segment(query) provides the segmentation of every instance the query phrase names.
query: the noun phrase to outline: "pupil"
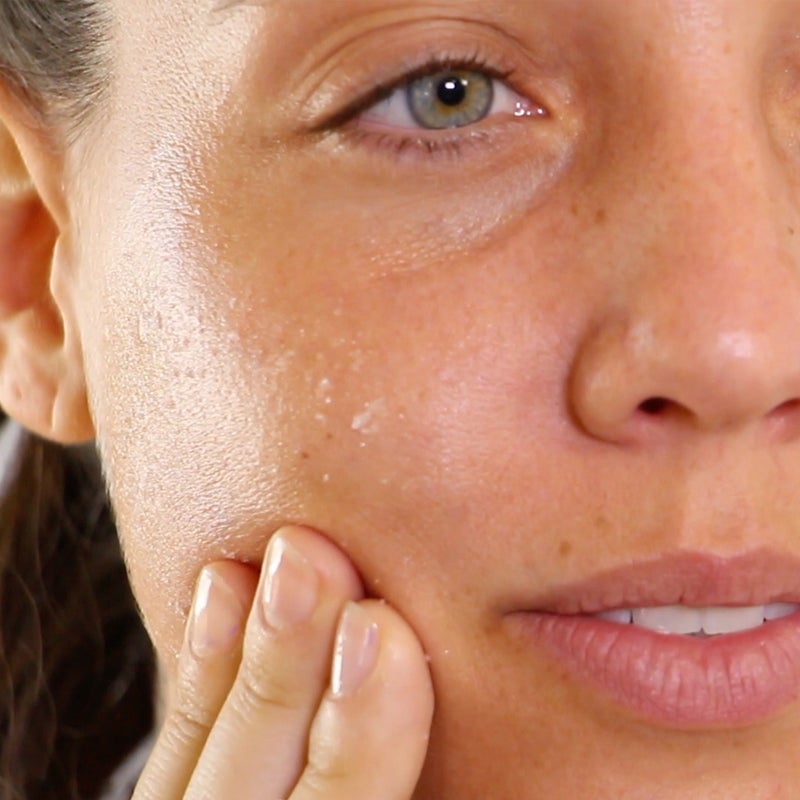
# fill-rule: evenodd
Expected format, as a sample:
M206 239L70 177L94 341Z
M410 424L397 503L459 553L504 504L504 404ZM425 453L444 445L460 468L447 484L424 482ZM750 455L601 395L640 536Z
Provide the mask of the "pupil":
M464 102L467 92L467 82L455 76L449 76L442 80L437 90L437 97L440 102L447 106L457 106Z

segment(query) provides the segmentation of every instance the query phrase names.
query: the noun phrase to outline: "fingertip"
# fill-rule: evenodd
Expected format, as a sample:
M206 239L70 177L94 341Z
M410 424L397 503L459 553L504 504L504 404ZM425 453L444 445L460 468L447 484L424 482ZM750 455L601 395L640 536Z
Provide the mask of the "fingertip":
M343 698L356 692L366 681L376 665L380 643L379 626L365 608L355 602L348 602L342 612L335 636L334 649L331 673L331 692L334 698Z
M197 580L187 623L185 649L196 659L202 660L233 651L242 634L245 620L255 592L258 579L257 572L247 565L230 561L211 562L202 568Z
M207 564L200 572L209 571L219 576L235 594L245 609L251 605L259 578L258 569L249 564L231 560L220 560Z
M359 604L376 624L380 641L379 655L373 675L381 684L393 687L393 691L414 699L414 703L406 708L409 712L413 711L418 719L427 721L428 727L433 713L434 695L429 659L420 640L407 621L386 602L379 600L365 600Z
M346 553L329 538L315 529L299 525L287 525L275 532L271 540L282 539L316 568L324 582L333 593L355 600L360 599L364 594L363 584L355 567Z
M429 667L422 645L408 624L390 606L380 601L366 600L346 608L340 621L339 634L355 633L354 653L357 666L349 679L336 674L349 668L337 664L338 655L334 652L330 689L320 707L312 727L307 768L293 796L300 800L325 797L410 797L419 778L428 748L434 704L433 688Z

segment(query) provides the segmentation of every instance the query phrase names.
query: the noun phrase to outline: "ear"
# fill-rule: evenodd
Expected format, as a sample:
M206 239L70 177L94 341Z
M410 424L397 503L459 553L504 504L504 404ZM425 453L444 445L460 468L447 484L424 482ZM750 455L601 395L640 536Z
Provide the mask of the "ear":
M81 351L75 317L66 293L53 289L64 282L57 275L68 268L69 216L62 183L63 159L52 143L44 126L34 120L22 101L0 85L0 405L12 418L39 435L62 443L76 443L93 438L94 433L88 408Z

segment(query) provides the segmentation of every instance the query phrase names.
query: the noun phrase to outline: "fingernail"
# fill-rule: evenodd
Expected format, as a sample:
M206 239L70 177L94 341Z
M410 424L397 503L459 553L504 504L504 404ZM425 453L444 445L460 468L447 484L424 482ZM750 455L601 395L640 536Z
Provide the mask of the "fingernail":
M236 594L220 574L208 568L203 568L198 579L192 606L187 633L190 649L196 658L206 658L228 650L241 633L243 622L244 610Z
M360 606L351 602L345 606L337 631L334 649L331 680L331 689L334 697L343 697L353 694L364 682L374 667L377 658L378 644L378 626Z
M278 631L295 626L308 620L312 615L318 603L319 591L319 578L316 570L302 554L280 537L276 537L270 542L266 556L266 572L263 599L264 616L268 625Z

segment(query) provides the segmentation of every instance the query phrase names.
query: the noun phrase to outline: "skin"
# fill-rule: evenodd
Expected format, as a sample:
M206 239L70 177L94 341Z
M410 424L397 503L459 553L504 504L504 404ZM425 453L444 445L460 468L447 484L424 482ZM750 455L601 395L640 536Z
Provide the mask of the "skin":
M22 300L23 314L6 314L2 402L26 424L59 440L97 437L135 590L163 665L169 705L179 704L182 642L194 582L203 565L225 559L257 569L273 532L293 523L322 533L339 554L307 558L318 570L347 556L369 595L383 598L406 619L428 656L437 710L415 800L490 798L793 798L800 787L795 745L800 728L798 704L757 725L706 731L673 730L643 721L566 676L554 659L518 644L503 622L513 599L678 548L732 556L761 544L800 555L796 487L800 474L800 375L795 352L800 329L797 115L800 104L800 3L772 0L583 0L504 3L292 0L214 5L204 0L114 0L113 77L108 108L65 151L53 151L8 97L3 112L51 225L50 258ZM483 138L451 133L443 151L389 145L409 132L344 125L330 132L316 130L382 80L400 78L410 58L430 52L470 56L477 50L496 69L513 68L512 89L548 111L546 118L493 117L480 124ZM420 736L429 708L419 653L408 661ZM8 343L33 340L26 320L48 321L46 342L15 350ZM337 602L363 597L353 576L331 591ZM3 196L17 210L30 190L17 181ZM244 608L251 602L254 579L235 573ZM389 613L386 642L400 641L399 620ZM13 402L22 385L38 402ZM328 654L336 613L324 625ZM327 677L310 681L317 698Z

